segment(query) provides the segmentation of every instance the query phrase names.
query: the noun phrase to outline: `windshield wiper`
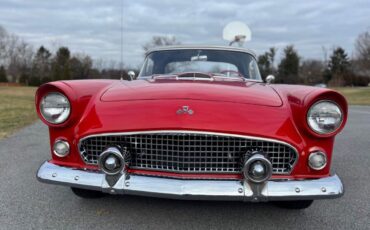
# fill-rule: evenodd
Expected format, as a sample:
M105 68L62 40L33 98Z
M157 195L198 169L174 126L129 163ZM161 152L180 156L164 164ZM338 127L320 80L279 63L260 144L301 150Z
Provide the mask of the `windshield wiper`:
M219 78L229 80L237 80L235 79L242 80L244 82L248 80L244 77L240 76L227 76L224 74L218 73L214 73L213 76L215 78Z
M180 79L193 80L209 80L213 81L214 79L213 75L208 73L198 72L188 72L184 73L178 74L178 78Z
M176 74L154 74L150 76L150 78L155 80L158 79L169 79L176 78L179 76Z

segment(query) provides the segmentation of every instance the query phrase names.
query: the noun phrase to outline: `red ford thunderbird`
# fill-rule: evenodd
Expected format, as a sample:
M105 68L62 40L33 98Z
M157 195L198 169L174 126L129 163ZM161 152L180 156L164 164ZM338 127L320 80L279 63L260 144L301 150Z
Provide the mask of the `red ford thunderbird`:
M263 83L253 52L243 48L202 46L178 46L157 48L148 52L143 66L136 80L83 80L51 82L39 87L36 96L36 106L39 117L49 127L51 159L42 164L37 173L38 181L69 186L76 195L86 198L100 197L104 194L127 194L179 199L232 200L257 202L272 201L283 207L300 209L309 207L314 200L342 197L344 190L340 179L336 174L330 173L335 136L343 129L347 118L347 103L342 95L333 90L315 87L271 84L272 75Z

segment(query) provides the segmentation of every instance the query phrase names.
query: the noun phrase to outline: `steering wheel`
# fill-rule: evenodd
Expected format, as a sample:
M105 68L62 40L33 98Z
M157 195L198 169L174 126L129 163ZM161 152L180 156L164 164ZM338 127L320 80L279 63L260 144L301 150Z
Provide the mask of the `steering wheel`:
M243 78L244 80L244 78L243 74L238 71L232 70L224 70L220 71L221 74L225 74L226 76L226 73L230 73L238 75L238 77Z

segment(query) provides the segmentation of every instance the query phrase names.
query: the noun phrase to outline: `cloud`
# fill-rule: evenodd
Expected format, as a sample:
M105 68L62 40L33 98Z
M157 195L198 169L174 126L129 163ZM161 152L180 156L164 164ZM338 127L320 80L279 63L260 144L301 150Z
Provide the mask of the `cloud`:
M247 1L243 0L215 1L208 0L200 1L164 0L160 1L144 0L131 1L123 0L124 61L127 65L136 66L141 63L143 56L142 46L155 35L173 35L184 43L223 45L227 44L222 38L222 28L229 22L235 20L245 21L250 27L253 33L253 40L245 45L249 48L254 49L258 53L262 53L270 47L275 46L282 50L285 45L293 43L304 58L323 58L322 46L330 48L334 45L339 45L343 47L351 54L356 36L370 27L370 1L325 1L313 0L304 2L287 0L277 1ZM71 0L57 1L42 0L38 1L2 0L0 11L0 23L10 31L19 34L36 47L43 44L52 49L56 49L58 45L68 45L73 52L82 52L90 54L94 58L119 61L120 49L121 1L113 0L106 1L94 0L85 0L75 1Z

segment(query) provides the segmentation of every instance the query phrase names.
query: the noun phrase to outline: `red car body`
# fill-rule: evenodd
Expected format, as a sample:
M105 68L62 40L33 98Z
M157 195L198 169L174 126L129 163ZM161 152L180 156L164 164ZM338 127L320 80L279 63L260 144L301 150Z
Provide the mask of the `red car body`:
M145 80L128 81L110 80L82 80L78 81L64 81L48 83L39 88L36 95L36 107L39 107L40 98L48 92L59 92L65 94L72 103L72 115L63 125L49 125L50 143L54 143L58 139L65 139L72 143L71 152L67 157L63 158L52 155L52 162L58 165L72 167L98 169L85 164L82 160L78 151L77 144L79 139L93 134L121 132L163 130L188 130L227 133L261 137L281 140L294 146L299 151L299 162L290 174L282 177L287 178L318 178L328 176L335 137L334 133L330 137L316 135L307 127L305 114L312 104L321 99L330 99L336 101L345 111L345 120L347 116L347 105L343 96L335 91L328 89L304 86L288 85L268 85L264 83L252 82L195 82L172 80L149 81ZM308 158L308 153L318 149L327 152L329 164L323 170L317 171L310 169L307 164ZM187 105L195 111L193 116L179 116L176 112L182 105ZM190 176L202 177L204 174ZM189 173L181 176L188 177ZM221 177L228 177L224 173ZM234 174L229 178L235 178ZM44 119L41 114L39 118Z
M49 126L50 144L61 139L70 142L70 153L65 157L59 157L53 153L50 163L58 166L80 170L99 170L98 166L87 164L82 160L78 147L78 143L82 138L103 133L112 133L158 131L164 130L177 131L220 133L278 140L293 146L298 151L298 159L290 174L273 174L271 180L287 179L288 180L325 178L330 176L330 171L335 135L343 129L347 118L347 104L345 98L334 90L306 86L269 84L253 81L193 81L169 78L155 78L131 81L113 80L83 80L51 82L40 87L36 94L36 106L40 119ZM340 127L334 132L329 135L323 135L313 132L307 123L307 114L310 107L315 103L322 100L330 100L339 105L343 113L343 120ZM61 124L54 125L45 120L40 111L40 102L45 95L51 92L59 92L67 97L71 105L71 113L67 120ZM170 178L193 179L210 179L243 180L243 175L234 173L212 174L198 173L182 173L132 169L127 168L128 174ZM321 170L314 170L309 167L308 162L309 152L320 151L327 153L327 165ZM192 110L193 115L176 113L184 106ZM53 152L53 144L51 144L51 152Z

